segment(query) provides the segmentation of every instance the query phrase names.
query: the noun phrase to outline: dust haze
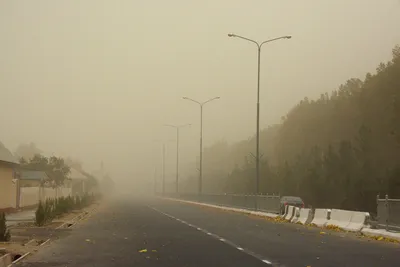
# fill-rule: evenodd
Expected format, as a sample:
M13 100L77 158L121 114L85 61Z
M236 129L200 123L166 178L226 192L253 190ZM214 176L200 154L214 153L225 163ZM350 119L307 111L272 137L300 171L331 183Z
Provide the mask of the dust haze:
M232 143L254 137L256 121L257 51L254 44L228 37L229 32L260 41L291 34L292 39L272 43L263 47L261 58L261 128L278 123L289 110L305 97L314 99L326 92L330 92L351 77L364 78L366 72L373 72L380 62L391 60L391 49L400 42L400 5L397 0L277 1L258 0L250 1L177 1L50 1L31 1L0 1L0 142L14 152L20 144L34 143L45 154L72 158L81 161L86 170L93 172L99 169L101 162L120 188L145 188L152 191L154 178L161 179L162 165L162 143L166 144L165 178L168 184L168 190L172 190L175 177L176 147L176 130L163 124L192 124L180 130L180 179L198 176L199 153L200 109L195 104L181 99L186 96L201 102L214 97L221 98L204 106L203 139L205 149L217 142L224 141ZM204 174L208 168L205 158Z

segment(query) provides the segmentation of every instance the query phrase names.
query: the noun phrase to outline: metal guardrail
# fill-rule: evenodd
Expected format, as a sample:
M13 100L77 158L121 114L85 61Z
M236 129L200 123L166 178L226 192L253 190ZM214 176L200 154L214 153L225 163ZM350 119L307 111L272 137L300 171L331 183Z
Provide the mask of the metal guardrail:
M231 207L240 208L251 210L256 210L273 213L280 213L280 195L250 195L228 194L204 194L200 195L194 194L180 194L165 194L165 196L191 201L195 201L203 203L225 206Z
M387 230L391 230L400 231L400 199L389 199L388 194L387 196L386 194L384 199L380 199L378 194L377 199L377 221L378 221L377 225L379 228L383 228Z

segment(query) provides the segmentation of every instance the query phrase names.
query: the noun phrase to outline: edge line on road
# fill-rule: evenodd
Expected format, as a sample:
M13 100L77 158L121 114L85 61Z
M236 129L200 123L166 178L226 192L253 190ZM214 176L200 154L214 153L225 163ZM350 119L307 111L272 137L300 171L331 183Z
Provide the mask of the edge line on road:
M162 211L150 206L146 206L149 208L163 215L181 223L204 233L209 236L211 236L218 240L247 254L269 265L272 265L272 262L257 254L253 252L236 245L232 242L219 236L199 227L182 220Z

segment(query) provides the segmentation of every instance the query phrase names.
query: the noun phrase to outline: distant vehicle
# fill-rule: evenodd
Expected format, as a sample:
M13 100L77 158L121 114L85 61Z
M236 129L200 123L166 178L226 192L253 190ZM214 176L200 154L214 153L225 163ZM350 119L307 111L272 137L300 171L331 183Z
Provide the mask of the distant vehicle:
M300 208L304 208L304 204L303 200L299 197L293 196L282 196L280 202L280 207L281 213L282 215L285 211L285 206L289 205L292 206L298 207Z

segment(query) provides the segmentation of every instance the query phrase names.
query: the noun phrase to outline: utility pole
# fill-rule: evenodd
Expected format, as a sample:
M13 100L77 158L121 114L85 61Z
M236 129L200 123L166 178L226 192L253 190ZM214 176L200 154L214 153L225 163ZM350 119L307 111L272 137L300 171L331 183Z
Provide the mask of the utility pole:
M175 191L177 195L179 188L179 132L180 128L186 127L187 126L191 126L191 124L179 125L174 125L166 124L163 126L172 127L176 129L176 179L175 184L176 188Z
M214 100L220 99L220 97L215 97L203 102L200 102L198 101L187 97L183 97L184 100L188 100L193 102L199 105L200 107L200 165L199 172L198 189L198 193L200 197L202 193L202 191L203 169L202 165L203 157L203 106L208 103Z
M153 187L154 195L158 194L157 193L157 167L155 167L154 170L154 189Z
M175 191L177 195L178 194L179 184L179 153L179 127L177 127L176 130L177 137L176 147L176 183L176 187Z
M198 191L200 196L202 195L203 169L203 104L201 104L200 107L200 171L199 176L200 174L199 180Z
M165 192L165 143L163 143L163 157L162 164L163 162L162 173L162 193L164 196Z
M260 137L260 85L260 81L261 49L263 44L283 39L291 39L291 36L283 36L265 41L260 43L256 41L239 35L233 34L228 34L229 37L239 38L253 43L257 46L258 57L257 64L258 62L257 75L257 91L256 114L256 168L256 182L255 189L257 196L260 192ZM256 201L255 209L257 210L257 203Z

